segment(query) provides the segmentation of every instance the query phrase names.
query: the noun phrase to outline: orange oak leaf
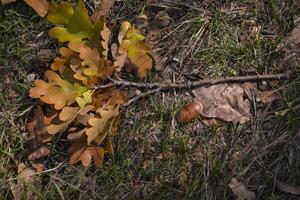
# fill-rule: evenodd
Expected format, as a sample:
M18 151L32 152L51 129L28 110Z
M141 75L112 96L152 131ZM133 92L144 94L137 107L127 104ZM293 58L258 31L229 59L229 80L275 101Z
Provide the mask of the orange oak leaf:
M89 146L84 143L74 143L69 150L72 154L69 161L69 164L73 165L79 162L80 162L85 166L89 166L93 158L94 164L95 162L96 167L102 167L103 162L104 158L104 149L103 147L95 146Z
M42 80L37 80L33 83L35 83L35 87L31 88L30 91L30 97L34 98L38 98L42 101L48 104L54 104L54 108L58 110L62 109L65 105L70 105L74 103L76 99L76 97L81 96L81 95L85 90L86 92L86 88L77 84L74 84L74 85L67 81L62 79L59 75L52 71L48 70L45 74L48 80L48 82L46 82Z

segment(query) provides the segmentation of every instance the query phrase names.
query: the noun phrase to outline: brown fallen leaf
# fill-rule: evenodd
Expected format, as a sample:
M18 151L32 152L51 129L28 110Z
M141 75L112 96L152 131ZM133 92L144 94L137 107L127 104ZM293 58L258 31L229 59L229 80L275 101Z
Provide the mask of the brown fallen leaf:
M101 16L107 16L109 14L110 10L114 4L115 2L115 0L101 0L100 4L99 5L95 11L92 17L93 21L94 20L101 18Z
M17 1L15 0L0 0L1 4L4 4L2 5L10 3Z
M295 195L300 195L300 186L293 186L283 182L279 181L277 181L276 184L277 187L282 191L286 193L292 194Z
M34 113L31 120L27 123L26 128L29 134L29 136L26 143L29 148L28 149L28 158L33 167L38 171L42 171L44 166L43 163L43 159L49 154L49 150L47 149L43 143L50 141L53 137L47 133L47 120L50 119L46 117L41 107L37 106L35 109Z
M256 98L257 101L259 102L268 103L272 102L277 99L278 99L278 94L274 91L266 91L258 93L258 94Z
M24 163L20 163L18 166L18 178L17 183L13 183L11 186L11 191L13 195L14 199L14 200L31 199L33 198L33 191L29 189L27 185L31 185L38 181L37 176L36 178L35 173L36 173L33 168L27 168Z
M200 113L203 116L207 118L217 118L227 122L241 123L242 124L250 120L251 113L250 110L251 108L249 100L244 98L246 96L244 89L240 85L236 84L221 84L219 85L215 85L208 87L201 87L197 89L193 90L195 96L195 100L201 102L203 109Z
M231 189L235 196L237 196L237 200L255 200L255 193L249 190L243 183L239 182L236 178L232 178L230 183L229 184L230 189Z
M46 16L48 12L49 4L47 0L24 0L28 5L34 9L39 16L44 17Z

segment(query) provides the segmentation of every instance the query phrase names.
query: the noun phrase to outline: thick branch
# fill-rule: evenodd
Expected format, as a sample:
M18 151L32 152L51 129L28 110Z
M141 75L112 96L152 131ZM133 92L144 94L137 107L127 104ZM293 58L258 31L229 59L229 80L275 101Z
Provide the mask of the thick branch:
M95 89L102 89L114 86L131 87L141 88L148 89L154 89L159 88L159 90L180 89L191 89L204 86L214 85L228 83L235 83L252 82L272 80L286 80L290 78L289 74L272 74L268 75L257 75L247 76L231 77L223 78L211 79L207 79L191 82L177 84L171 83L166 83L162 84L158 83L152 83L132 82L124 80L117 80L110 77L107 78L111 81L111 83L104 85L99 85L94 88Z

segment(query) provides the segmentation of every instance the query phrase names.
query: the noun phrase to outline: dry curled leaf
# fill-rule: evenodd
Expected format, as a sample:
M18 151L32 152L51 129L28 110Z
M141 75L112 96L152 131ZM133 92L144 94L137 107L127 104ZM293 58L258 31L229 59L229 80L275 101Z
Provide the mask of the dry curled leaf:
M229 184L230 189L231 189L235 196L237 196L237 200L255 200L255 193L249 190L243 183L239 182L236 178L232 178L230 183Z
M44 17L45 17L48 12L49 4L47 0L24 0L28 5L34 9L39 16Z
M201 102L203 109L200 113L203 116L207 118L217 118L223 120L227 122L234 122L234 123L238 122L242 124L250 120L251 113L250 110L251 108L249 100L244 98L245 96L245 91L240 85L236 84L222 84L218 85L215 85L207 87L201 87L197 89L193 90L196 96L195 100Z
M276 184L277 187L282 191L286 193L292 194L295 195L300 195L300 186L293 186L283 182L279 181L277 181Z

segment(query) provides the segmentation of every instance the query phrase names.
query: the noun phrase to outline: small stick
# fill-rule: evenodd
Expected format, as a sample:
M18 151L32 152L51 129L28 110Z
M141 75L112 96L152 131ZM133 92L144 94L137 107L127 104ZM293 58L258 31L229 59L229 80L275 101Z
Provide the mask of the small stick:
M278 81L286 80L290 79L290 75L287 73L288 74L283 74L255 75L247 76L231 77L223 78L211 79L207 79L196 81L193 82L189 81L186 83L178 83L180 84L172 83L162 83L164 84L156 83L152 83L132 82L128 81L120 79L121 80L112 79L114 78L108 77L108 78L111 82L105 85L98 85L93 88L96 89L101 89L108 88L114 86L132 87L148 89L155 89L159 88L159 90L180 89L191 89L199 87L206 86L221 84L228 83L234 83L253 82L267 80L280 80Z
M122 103L122 107L126 107L130 105L134 102L142 98L152 94L160 91L162 89L160 88L155 88L157 89L150 90L146 92L136 96L135 97L131 99L127 102L123 104Z

